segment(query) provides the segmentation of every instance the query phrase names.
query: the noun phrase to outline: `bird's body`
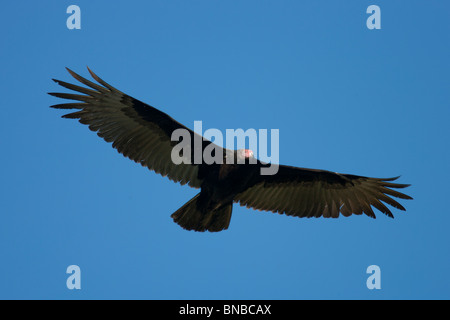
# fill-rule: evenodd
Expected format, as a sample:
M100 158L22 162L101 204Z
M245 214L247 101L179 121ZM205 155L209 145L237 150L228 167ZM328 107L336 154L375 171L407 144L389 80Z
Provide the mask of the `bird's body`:
M200 215L190 214L189 207L184 206L172 215L175 221L190 230L203 231L220 231L227 228L231 218L232 206L238 194L244 191L251 181L260 174L258 165L254 165L247 163L237 164L239 163L227 164L225 156L221 164L201 164L199 170L202 174L203 181L201 185L201 192L195 198L195 203L188 204L196 207ZM236 157L240 153L247 150L237 150ZM194 217L198 218L190 221L188 221Z
M174 221L187 230L204 231L220 231L228 228L231 217L233 203L259 210L275 212L301 217L331 217L336 218L341 214L345 216L364 213L369 216L375 218L372 206L389 216L394 217L384 202L401 210L405 210L393 197L408 199L412 198L392 188L404 188L410 185L393 183L394 178L383 179L336 173L328 171L302 168L280 165L275 175L261 175L261 169L269 165L254 158L250 150L242 149L237 151L224 149L201 137L166 114L155 108L131 97L112 87L89 70L92 76L99 84L92 82L67 69L73 77L90 88L82 87L61 81L55 80L60 85L84 95L68 93L49 93L54 96L79 101L74 103L57 104L51 107L62 109L80 109L62 117L78 119L124 155L134 161L172 180L201 190L202 191L171 215ZM179 129L185 130L191 138L190 159L194 159L194 152L199 151L199 146L194 143L197 138L201 141L200 152L210 147L224 155L220 163L198 162L193 161L176 164L171 158L172 150L178 142L172 140L172 133ZM230 164L230 156L235 160Z

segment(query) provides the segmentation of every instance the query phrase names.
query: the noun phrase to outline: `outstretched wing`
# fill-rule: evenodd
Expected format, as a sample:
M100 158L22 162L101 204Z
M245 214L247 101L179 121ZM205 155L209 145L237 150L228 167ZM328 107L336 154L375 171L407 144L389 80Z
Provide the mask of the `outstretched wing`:
M190 135L191 153L195 152L194 147L194 140L203 141L200 145L202 149L207 145L211 143L162 112L151 106L129 96L113 87L101 79L88 68L91 75L98 83L91 82L67 68L70 74L77 80L90 88L84 87L53 79L58 84L77 93L48 93L53 96L78 101L71 103L57 104L50 107L60 109L80 109L78 111L64 115L63 118L79 119L80 123L88 125L90 130L94 131L107 142L112 142L112 146L125 156L138 163L176 182L189 185L196 188L200 188L202 180L199 176L199 164L182 163L177 165L171 159L172 148L179 142L170 140L174 130L182 129Z
M278 174L271 176L260 175L256 177L249 188L235 197L235 201L245 206L260 210L276 212L299 217L330 217L337 218L341 214L346 217L355 214L360 215L364 213L369 216L375 218L372 206L388 216L394 217L385 203L404 211L404 207L391 197L411 199L411 197L392 189L399 188L406 188L408 184L392 183L399 177L383 179L336 173L328 171L308 169L285 166L279 166Z

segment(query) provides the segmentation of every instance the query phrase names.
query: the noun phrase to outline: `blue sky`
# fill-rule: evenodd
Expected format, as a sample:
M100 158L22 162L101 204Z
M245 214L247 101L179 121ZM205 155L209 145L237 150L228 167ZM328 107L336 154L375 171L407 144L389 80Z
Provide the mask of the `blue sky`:
M74 1L4 2L0 16L0 44L2 111L0 122L1 147L0 238L0 299L450 299L450 283L448 186L450 157L449 142L449 3L445 1L244 1ZM86 66L117 88L164 111L192 129L195 120L203 120L203 128L280 129L280 163L375 177L402 176L400 182L413 184L407 191L415 200L401 202L407 209L406 213L394 209L395 220L378 213L376 221L365 216L335 219L302 219L255 211L235 205L229 230L215 234L188 232L175 225L169 216L199 191L174 183L126 159L82 125L59 117L65 113L48 107L61 101L45 93L60 90L51 78L72 81L64 66L88 77ZM76 3L81 9L81 30L70 30L66 27L67 7ZM381 8L381 30L368 30L366 8L373 3ZM66 267L77 264L81 270L81 290L68 290ZM381 290L368 290L366 268L377 264L381 270Z

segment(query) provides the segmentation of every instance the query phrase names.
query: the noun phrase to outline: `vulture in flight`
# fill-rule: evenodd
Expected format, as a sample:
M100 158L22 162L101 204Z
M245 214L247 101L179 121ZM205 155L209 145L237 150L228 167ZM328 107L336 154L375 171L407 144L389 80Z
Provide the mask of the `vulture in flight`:
M63 118L78 119L80 123L85 124L124 156L176 182L200 189L199 193L170 216L183 228L188 230L216 232L229 228L233 203L250 208L298 217L314 217L337 218L341 215L345 216L365 214L370 217L375 218L373 207L390 217L394 217L386 204L404 211L404 207L392 198L411 199L411 197L394 189L404 188L410 185L392 182L398 178L374 178L328 171L279 165L277 173L273 175L261 175L261 168L269 165L254 158L250 150L242 149L236 151L222 148L205 139L161 111L118 90L101 79L88 68L90 74L97 83L91 81L67 69L72 76L86 86L81 86L53 79L58 84L77 93L48 93L55 97L74 100L74 102L52 105L58 109L77 109L77 111L64 115ZM191 137L191 142L200 137L202 151L212 144L218 150L223 151L224 159L221 163L207 163L203 161L187 161L177 164L171 159L172 148L179 143L172 140L172 133L178 129L184 129ZM236 163L225 162L225 157L234 157ZM196 152L193 144L190 152Z

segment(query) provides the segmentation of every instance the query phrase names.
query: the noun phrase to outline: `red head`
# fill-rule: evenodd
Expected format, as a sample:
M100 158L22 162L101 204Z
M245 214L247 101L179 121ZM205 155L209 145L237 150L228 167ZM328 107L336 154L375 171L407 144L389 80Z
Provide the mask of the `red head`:
M253 155L253 151L248 149L244 149L243 151L245 159L246 158L252 158L254 154Z

